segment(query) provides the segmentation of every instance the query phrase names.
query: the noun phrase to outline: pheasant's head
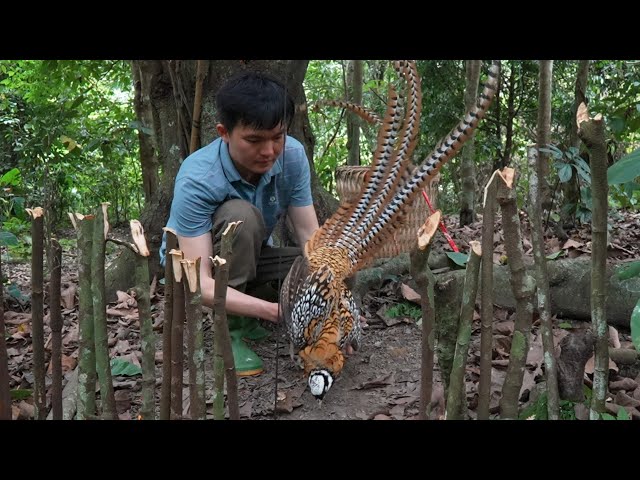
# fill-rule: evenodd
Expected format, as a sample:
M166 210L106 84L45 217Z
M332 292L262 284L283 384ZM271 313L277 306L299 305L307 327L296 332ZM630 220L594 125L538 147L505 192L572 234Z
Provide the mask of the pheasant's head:
M308 379L308 383L312 394L317 400L322 400L324 396L328 391L331 387L334 381L333 374L332 376L331 372L325 369L317 369L312 371Z
M336 344L327 342L325 338L320 338L315 344L311 345L300 351L300 356L303 361L305 373L308 377L308 383L311 393L319 400L321 400L334 383L335 377L339 374L343 367L344 363L344 357L340 349Z

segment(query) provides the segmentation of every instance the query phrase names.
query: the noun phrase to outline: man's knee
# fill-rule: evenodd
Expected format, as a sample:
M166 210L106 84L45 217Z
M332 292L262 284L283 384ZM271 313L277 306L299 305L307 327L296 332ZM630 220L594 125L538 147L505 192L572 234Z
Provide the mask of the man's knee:
M265 227L263 218L258 209L247 201L234 199L226 202L219 207L213 217L214 253L219 255L222 234L228 223L238 221L243 222L236 231L233 241L233 253L231 259L228 284L232 287L243 290L247 283L253 280L256 276L257 264L265 234Z
M229 222L242 221L243 223L237 231L235 236L250 237L260 244L262 243L265 233L265 227L262 215L256 207L247 201L239 199L231 199L222 204L216 211L213 218L213 228L216 239L220 237Z

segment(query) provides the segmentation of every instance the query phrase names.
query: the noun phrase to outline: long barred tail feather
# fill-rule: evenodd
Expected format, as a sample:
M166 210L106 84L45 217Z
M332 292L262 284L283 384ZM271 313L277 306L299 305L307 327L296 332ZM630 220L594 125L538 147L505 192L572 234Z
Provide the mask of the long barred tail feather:
M377 250L393 232L397 227L417 194L438 172L442 166L450 160L462 147L471 136L481 120L485 115L494 97L498 87L500 65L499 61L493 61L488 73L488 79L477 101L476 106L468 112L463 119L438 145L400 190L391 201L386 204L372 230L363 243L363 247L360 251L361 255L355 268L356 271L366 266Z
M314 234L305 247L308 255L320 246L327 245L345 248L349 255L352 273L366 266L379 248L393 233L403 219L416 194L436 175L440 168L456 154L470 137L489 107L497 89L500 62L494 62L489 70L488 79L475 107L467 113L463 119L438 145L433 151L412 174L411 156L417 142L421 105L421 90L415 62L397 61L394 65L399 75L405 82L405 95L397 94L394 88L390 87L386 114L379 131L377 145L372 164L367 176L367 182L362 186L358 199L350 203L343 203L330 219ZM358 113L366 111L353 104L335 102ZM376 121L371 115L360 114L369 121Z

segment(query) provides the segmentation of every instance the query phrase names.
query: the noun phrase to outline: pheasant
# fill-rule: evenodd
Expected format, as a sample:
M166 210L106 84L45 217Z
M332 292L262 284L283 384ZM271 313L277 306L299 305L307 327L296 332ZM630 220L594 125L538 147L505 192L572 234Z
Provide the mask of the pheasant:
M394 68L405 84L404 95L399 95L392 84L389 89L386 113L379 130L376 148L367 178L357 199L349 203L342 203L338 209L313 235L305 245L305 255L297 258L283 284L280 296L281 311L292 346L298 351L312 395L321 401L343 368L345 360L343 349L350 345L357 349L361 341L360 310L348 286L348 280L371 261L376 251L386 242L401 223L415 196L460 149L475 129L489 107L497 89L499 70L499 62L494 62L490 68L488 78L476 105L422 163L415 171L411 163L411 157L417 142L421 110L421 87L415 61L395 61ZM364 109L353 109L369 122L377 120Z

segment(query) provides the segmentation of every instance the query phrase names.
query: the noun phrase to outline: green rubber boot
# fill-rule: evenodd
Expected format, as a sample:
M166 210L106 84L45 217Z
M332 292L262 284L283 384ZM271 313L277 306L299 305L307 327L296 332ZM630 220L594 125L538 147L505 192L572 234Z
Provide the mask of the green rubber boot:
M243 338L245 332L244 328L244 318L229 315L228 318L230 337L236 372L238 376L245 376L258 375L263 372L263 363L259 356L252 350L248 347Z
M255 318L244 318L243 333L243 338L251 340L256 341L262 340L270 335L270 331L261 325L259 321Z

